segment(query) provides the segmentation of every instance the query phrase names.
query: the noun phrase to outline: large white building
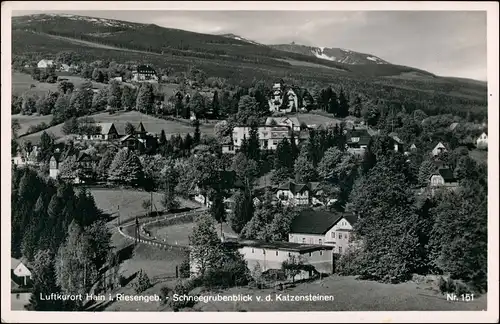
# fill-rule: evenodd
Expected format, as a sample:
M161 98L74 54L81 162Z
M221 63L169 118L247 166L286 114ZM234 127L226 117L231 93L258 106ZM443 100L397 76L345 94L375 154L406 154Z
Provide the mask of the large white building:
M343 254L354 243L351 239L353 227L357 220L357 216L349 213L336 213L324 211L319 211L311 209L306 209L301 211L297 217L293 220L289 237L289 242L305 244L312 244L332 246L334 253Z
M332 273L334 270L334 257L331 246L312 244L302 244L290 242L268 242L249 240L226 239L225 244L232 247L242 254L249 270L252 271L258 263L263 272L272 269L281 269L283 262L293 256L297 259L301 259L304 263L314 266L318 272L327 273ZM190 271L195 276L198 272L198 263L190 257Z
M287 126L274 126L267 125L258 127L258 132L260 144L261 149L266 150L274 150L278 147L279 142L286 138L290 141L292 130ZM249 139L250 135L250 127L246 126L237 126L233 128L232 139L232 143L222 145L223 153L234 153L240 149L242 142L244 138ZM298 144L299 143L299 139L298 135L295 139L295 143Z

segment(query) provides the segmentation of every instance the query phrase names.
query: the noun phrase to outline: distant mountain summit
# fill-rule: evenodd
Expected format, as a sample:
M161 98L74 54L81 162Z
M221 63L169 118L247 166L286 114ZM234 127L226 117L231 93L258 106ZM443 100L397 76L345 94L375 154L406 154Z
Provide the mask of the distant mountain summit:
M301 45L293 43L291 44L286 44L268 45L268 46L279 50L317 57L326 60L347 64L390 64L390 63L374 55L356 52L346 49L338 48L316 47Z

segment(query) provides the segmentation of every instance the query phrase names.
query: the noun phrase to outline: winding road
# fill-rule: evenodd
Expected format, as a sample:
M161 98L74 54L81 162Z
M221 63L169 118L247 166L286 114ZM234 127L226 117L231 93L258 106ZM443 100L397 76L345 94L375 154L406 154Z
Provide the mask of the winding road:
M138 242L147 244L162 249L182 248L186 248L189 246L181 245L168 244L165 240L161 240L150 236L145 226L151 225L159 222L181 218L186 217L195 217L205 212L207 210L198 210L178 213L140 219L139 224L139 235ZM135 220L131 220L117 227L118 232L127 239L135 241L135 229L136 227ZM223 231L222 234L226 237L236 238L235 234L228 233ZM217 231L219 237L221 232Z

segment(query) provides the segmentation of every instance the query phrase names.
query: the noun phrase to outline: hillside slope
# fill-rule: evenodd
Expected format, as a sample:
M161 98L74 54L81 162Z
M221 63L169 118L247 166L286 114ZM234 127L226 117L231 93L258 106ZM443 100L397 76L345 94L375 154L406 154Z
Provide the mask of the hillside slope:
M356 52L346 49L336 48L316 47L294 44L279 44L275 45L268 45L271 47L279 50L302 54L323 59L325 60L348 64L391 64L386 61L374 55Z
M343 61L325 59L320 55L334 55L326 49L319 55L301 53L262 45L231 34L227 35L217 35L203 34L170 28L166 28L151 24L142 24L125 22L116 20L70 15L54 15L40 14L27 16L13 17L13 32L20 31L27 31L67 37L116 47L177 56L203 58L218 60L241 62L250 62L260 64L278 66L291 66L285 61L289 59L296 61L307 62L367 76L378 76L397 75L404 72L417 70L412 68L388 64L374 64L371 59L360 60L357 55L351 55ZM376 57L377 62L387 63L386 62ZM359 66L352 68L355 60ZM423 73L427 72L418 70Z

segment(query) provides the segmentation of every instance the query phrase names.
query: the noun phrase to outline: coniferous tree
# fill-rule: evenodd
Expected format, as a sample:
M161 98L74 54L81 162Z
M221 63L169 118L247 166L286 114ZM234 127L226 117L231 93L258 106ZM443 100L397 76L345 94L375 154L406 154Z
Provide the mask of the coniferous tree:
M26 310L39 311L61 311L64 309L63 305L60 301L47 299L41 296L47 296L53 293L57 294L60 290L56 282L55 262L53 253L49 250L40 250L36 255L32 264L32 284L33 290L28 305L26 305Z
M337 116L343 118L348 116L349 112L349 104L343 89L341 89L339 96L339 102Z
M136 98L134 98L135 92L132 88L128 86L124 86L122 91L121 98L121 107L127 110L130 110L136 107Z
M200 122L197 120L195 120L194 123L195 129L193 139L194 145L198 145L200 143L201 137L200 126Z
M113 108L117 109L121 109L122 105L122 90L120 87L119 83L115 81L111 81L110 84L108 91L108 98L107 102L110 107Z
M221 111L219 100L219 95L217 90L215 91L214 92L212 102L212 115L214 119L218 119L220 116L220 109Z
M147 83L143 83L140 87L137 95L136 104L136 110L148 114L152 113L154 106L154 92L153 87L151 84Z
M253 124L250 128L249 133L248 146L247 150L248 150L246 154L247 158L255 161L258 162L260 161L260 143L259 139L258 128L256 124Z

